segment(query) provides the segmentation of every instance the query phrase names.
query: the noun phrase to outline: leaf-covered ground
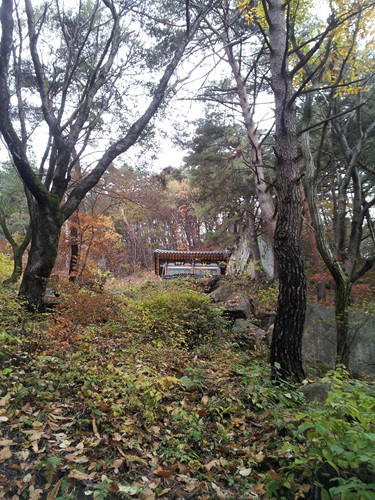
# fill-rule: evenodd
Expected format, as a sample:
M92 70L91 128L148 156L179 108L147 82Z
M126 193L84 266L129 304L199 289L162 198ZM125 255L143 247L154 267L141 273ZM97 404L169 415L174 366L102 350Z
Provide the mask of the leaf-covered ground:
M274 498L304 498L312 488L312 479L303 473L290 485L282 475L282 468L297 457L296 449L290 450L283 443L297 426L296 412L303 409L301 397L294 387L274 387L269 380L265 346L251 351L251 339L236 338L227 330L185 348L176 329L177 341L143 334L150 326L150 316L146 317L143 309L138 309L135 290L120 300L94 293L69 296L58 312L37 320L29 318L19 327L20 310L8 299L8 320L2 335L2 351L0 413L0 498L15 499L137 498L142 499L237 499L272 497L272 491L279 491ZM145 321L134 328L135 308ZM102 315L94 315L96 307L102 311ZM152 327L156 333L157 317ZM18 326L14 326L14 318L18 318Z

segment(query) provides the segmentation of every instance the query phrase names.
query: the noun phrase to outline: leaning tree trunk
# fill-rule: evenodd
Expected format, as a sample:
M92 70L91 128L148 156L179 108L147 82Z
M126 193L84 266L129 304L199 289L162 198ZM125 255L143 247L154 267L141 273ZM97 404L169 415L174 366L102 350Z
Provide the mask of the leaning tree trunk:
M23 256L28 245L29 245L31 233L30 226L28 228L25 236L21 244L17 244L10 232L6 224L5 215L0 211L0 225L6 238L10 244L12 248L13 254L13 271L11 276L1 283L5 286L17 283L22 274L23 264Z
M270 190L270 187L265 178L261 148L259 142L256 128L249 104L246 86L246 81L242 78L240 67L233 54L233 47L226 35L223 38L224 49L234 77L236 82L236 88L247 134L249 143L251 147L251 163L254 173L254 182L262 216L270 242L273 246L274 235L276 225L275 220L275 208Z
M287 57L287 32L285 22L284 3L280 0L268 0L267 5L267 17L269 24L271 83L275 99L275 139L276 167L276 181L278 193L278 211L274 242L275 254L279 277L279 290L278 305L271 347L271 365L273 369L273 376L299 382L305 377L302 363L302 338L306 306L306 284L304 266L299 244L302 220L301 215L301 187L298 160L299 155L298 148L292 78L288 70Z
M27 246L30 241L30 237L26 242L24 241L20 246L18 245L12 246L13 254L13 271L11 276L2 282L2 285L6 286L16 284L20 278L22 274L23 264L23 255Z
M31 245L28 260L19 292L20 297L25 298L29 305L37 310L43 310L46 286L56 260L61 229L64 219L56 205L56 200L51 197L48 204L41 206L35 204L31 211L31 228L32 232L31 241Z

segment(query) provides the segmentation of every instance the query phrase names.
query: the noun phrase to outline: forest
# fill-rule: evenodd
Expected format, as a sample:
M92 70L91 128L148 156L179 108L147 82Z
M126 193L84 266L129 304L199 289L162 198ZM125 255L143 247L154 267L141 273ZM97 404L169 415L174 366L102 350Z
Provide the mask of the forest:
M370 328L364 351L375 357L375 298L375 105L374 83L375 3L370 0L323 1L318 5L312 0L232 0L135 2L131 0L1 0L0 15L0 406L0 498L9 499L220 499L375 499L374 359L359 376L355 368L357 338ZM226 276L163 280L155 272L155 250L226 251ZM335 338L333 366L305 356L303 341L311 309L330 311ZM232 316L239 297L249 305L245 316ZM222 286L231 292L225 299L213 299Z

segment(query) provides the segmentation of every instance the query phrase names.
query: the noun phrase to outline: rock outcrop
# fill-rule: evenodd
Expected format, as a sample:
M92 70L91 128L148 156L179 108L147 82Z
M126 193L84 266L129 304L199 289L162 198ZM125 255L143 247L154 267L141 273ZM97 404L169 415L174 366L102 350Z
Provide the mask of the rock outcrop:
M336 331L334 307L307 305L305 326L303 337L302 350L303 360L307 362L310 361L322 363L330 368L334 368L335 364L337 337ZM349 370L354 376L358 376L375 375L375 317L353 308L349 312L349 335L351 347L351 352Z

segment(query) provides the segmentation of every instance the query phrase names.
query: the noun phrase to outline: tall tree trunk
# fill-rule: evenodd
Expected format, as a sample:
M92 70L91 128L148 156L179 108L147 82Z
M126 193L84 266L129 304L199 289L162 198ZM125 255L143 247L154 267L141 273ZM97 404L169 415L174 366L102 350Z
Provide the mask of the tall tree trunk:
M255 217L254 212L250 209L249 216L249 225L250 241L254 263L255 282L260 283L262 279L262 270L261 272L262 267L261 256L258 242L257 233L255 225Z
M223 36L224 49L236 83L236 87L240 105L249 143L251 148L251 164L254 174L254 182L263 220L265 224L266 230L271 244L273 244L275 230L276 226L275 215L275 208L268 184L265 179L261 149L259 142L253 117L248 99L245 81L242 76L239 65L234 56L233 51L233 46L229 41L228 36Z
M304 325L306 305L306 284L304 266L299 244L302 220L301 215L301 186L298 159L298 148L292 77L288 69L287 48L287 33L284 8L285 4L280 0L264 0L263 4L266 12L269 25L271 84L275 99L275 139L276 167L276 179L278 194L278 210L274 244L275 254L279 277L279 292L277 312L271 347L271 363L274 377L280 376L281 378L299 382L305 377L302 362L302 337Z
M44 306L44 296L48 279L49 278L55 263L62 224L64 219L60 212L55 199L51 199L48 204L40 206L35 203L30 211L31 215L31 229L32 231L31 244L28 260L19 292L20 296L25 298L32 307L38 310L42 310Z

